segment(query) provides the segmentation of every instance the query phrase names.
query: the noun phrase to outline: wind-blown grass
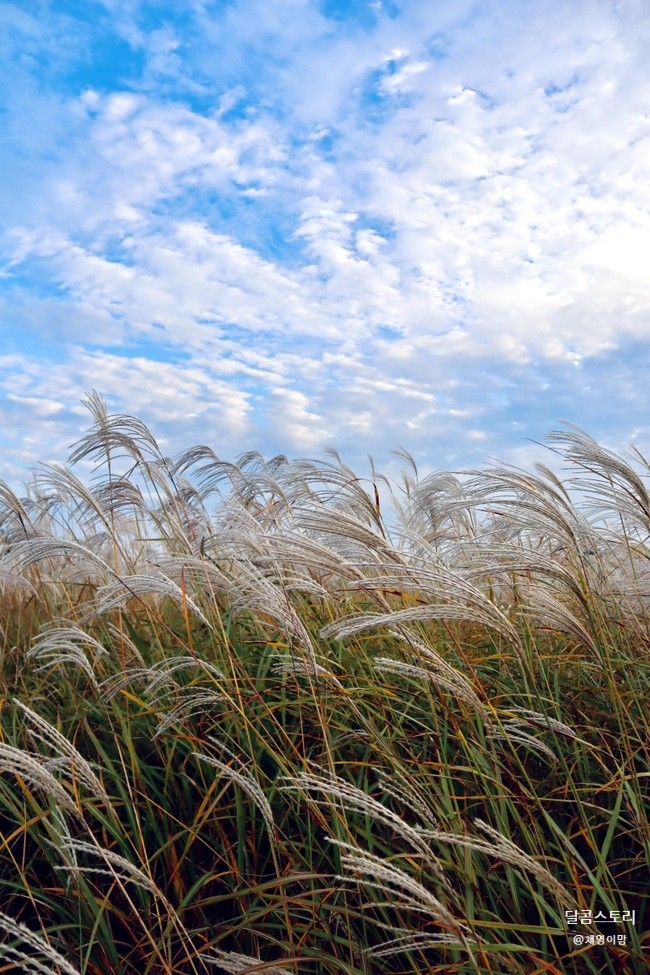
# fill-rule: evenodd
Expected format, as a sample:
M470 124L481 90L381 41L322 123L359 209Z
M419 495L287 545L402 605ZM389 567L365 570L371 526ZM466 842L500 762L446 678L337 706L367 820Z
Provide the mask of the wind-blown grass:
M459 477L441 473L419 479L410 458L400 485L379 476L361 479L334 454L321 463L246 455L233 465L200 446L170 461L140 420L110 414L93 393L91 430L73 448L70 465L95 466L89 479L67 468L40 467L24 497L0 484L1 683L0 792L0 971L71 972L99 975L200 975L216 971L364 975L372 973L641 973L648 925L650 503L644 457L620 458L573 428L548 441L566 465L562 479L541 464L534 474L506 467ZM566 912L590 911L621 919L605 924L567 924ZM575 945L573 934L619 936L617 943Z

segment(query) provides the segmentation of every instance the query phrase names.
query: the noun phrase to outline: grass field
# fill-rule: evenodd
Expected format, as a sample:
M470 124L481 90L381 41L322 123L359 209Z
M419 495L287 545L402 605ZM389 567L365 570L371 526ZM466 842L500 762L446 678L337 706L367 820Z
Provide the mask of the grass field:
M406 455L402 482L358 476L333 455L317 463L247 455L232 465L200 446L171 462L138 419L109 415L99 396L88 397L93 426L73 448L69 468L40 467L24 496L0 485L0 972L122 975L452 973L643 973L648 945L649 831L650 500L646 487L648 464L640 454L624 460L572 428L549 438L553 470L490 469L460 478L443 473L420 478Z

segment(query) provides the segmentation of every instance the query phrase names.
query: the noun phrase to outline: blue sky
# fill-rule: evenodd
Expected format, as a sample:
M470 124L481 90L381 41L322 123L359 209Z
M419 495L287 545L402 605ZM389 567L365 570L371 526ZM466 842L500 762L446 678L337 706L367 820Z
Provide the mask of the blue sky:
M0 4L2 163L0 198L0 475L15 481L37 460L62 460L86 421L80 400L87 389L98 388L116 411L137 413L153 427L169 453L206 441L226 458L250 449L313 456L334 445L354 464L370 453L386 465L395 447L406 447L424 469L475 466L494 458L525 464L540 452L529 444L568 419L614 447L650 445L647 386L650 328L650 9L644 0L421 0L32 0Z

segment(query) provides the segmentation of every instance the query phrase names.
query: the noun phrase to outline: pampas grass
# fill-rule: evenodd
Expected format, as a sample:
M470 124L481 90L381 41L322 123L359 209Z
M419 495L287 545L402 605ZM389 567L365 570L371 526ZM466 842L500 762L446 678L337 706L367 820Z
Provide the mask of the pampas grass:
M573 427L549 436L553 465L422 476L406 453L401 479L358 475L332 451L324 461L269 459L253 451L226 463L208 446L191 447L176 459L164 457L151 432L137 418L110 414L100 396L90 394L91 426L72 449L69 466L39 467L27 492L0 486L0 970L88 975L197 975L216 971L354 975L435 973L635 975L646 970L649 837L650 508L645 457L616 455ZM606 925L569 926L566 917L590 911L615 918ZM573 944L575 932L622 936L615 943ZM74 467L94 464L90 480Z

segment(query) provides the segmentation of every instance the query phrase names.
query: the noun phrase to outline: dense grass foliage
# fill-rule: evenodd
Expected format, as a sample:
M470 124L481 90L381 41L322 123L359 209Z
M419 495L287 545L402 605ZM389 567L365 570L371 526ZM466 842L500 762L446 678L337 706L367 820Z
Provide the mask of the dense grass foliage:
M624 461L575 429L549 439L562 479L541 465L534 475L510 468L420 478L409 460L401 483L358 477L333 455L325 462L266 461L252 453L229 465L204 446L167 460L146 427L133 417L111 415L93 394L92 427L73 449L69 468L39 467L24 498L0 485L0 703L0 972L177 975L217 972L367 975L371 973L641 973L648 920L648 715L650 507L643 456ZM605 914L606 924L567 924L571 911ZM573 943L592 934L611 938L603 944Z

